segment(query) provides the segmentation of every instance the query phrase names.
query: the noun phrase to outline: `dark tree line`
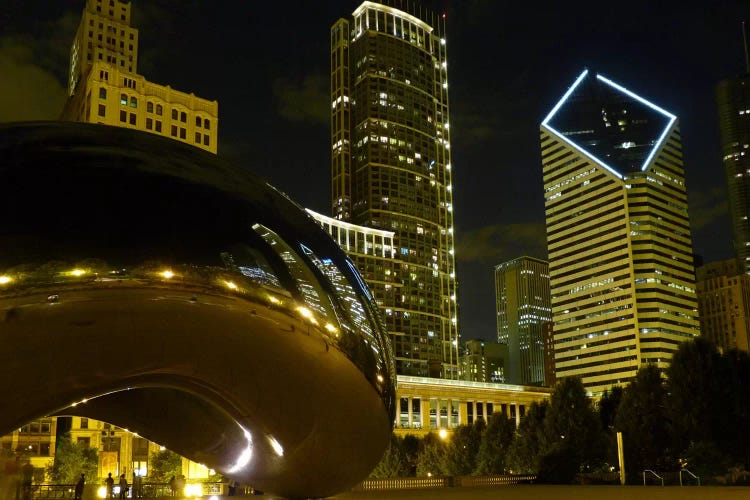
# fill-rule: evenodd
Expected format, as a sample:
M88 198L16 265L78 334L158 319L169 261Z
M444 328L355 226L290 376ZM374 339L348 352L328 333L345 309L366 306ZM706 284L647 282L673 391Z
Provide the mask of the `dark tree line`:
M458 426L446 441L431 433L421 439L414 436L394 437L381 462L372 473L373 478L416 476L448 476L502 474L535 474L541 482L567 483L572 481L578 472L608 472L617 466L616 432L623 432L626 471L631 475L638 475L645 469L673 472L684 466L702 477L726 474L731 470L747 470L750 464L750 358L747 353L734 351L721 353L705 340L681 344L665 374L653 365L642 367L633 381L625 388L616 387L605 393L595 406L578 378L565 378L555 386L549 400L531 405L519 426L500 413L493 414L486 423L480 419L475 424Z

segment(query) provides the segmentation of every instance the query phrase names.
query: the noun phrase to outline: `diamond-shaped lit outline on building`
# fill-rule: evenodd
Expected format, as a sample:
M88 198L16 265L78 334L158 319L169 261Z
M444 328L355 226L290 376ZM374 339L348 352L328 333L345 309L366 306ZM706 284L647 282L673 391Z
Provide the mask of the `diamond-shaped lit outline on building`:
M590 158L620 179L624 178L619 172L598 158L588 151L582 148L550 125L549 123L556 114L586 77L588 76L589 70L585 69L577 78L573 84L566 92L553 108L542 122L542 126L561 140L568 144L581 153ZM641 171L645 171L656 153L664 142L668 133L676 120L676 116L599 74L595 77L600 81L621 92L652 109L660 113L669 119L667 125L646 159L641 167Z

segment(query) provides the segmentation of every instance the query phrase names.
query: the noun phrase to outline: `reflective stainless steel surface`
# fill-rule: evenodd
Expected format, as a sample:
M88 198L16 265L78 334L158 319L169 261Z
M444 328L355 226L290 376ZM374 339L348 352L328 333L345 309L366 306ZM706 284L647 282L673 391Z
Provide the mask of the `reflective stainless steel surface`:
M0 125L0 435L46 414L75 414L100 419L130 430L220 472L264 490L287 496L325 496L345 489L366 476L388 443L394 413L395 375L388 341L373 298L348 258L297 204L247 171L253 164L234 166L213 155L153 135L112 127L57 122Z

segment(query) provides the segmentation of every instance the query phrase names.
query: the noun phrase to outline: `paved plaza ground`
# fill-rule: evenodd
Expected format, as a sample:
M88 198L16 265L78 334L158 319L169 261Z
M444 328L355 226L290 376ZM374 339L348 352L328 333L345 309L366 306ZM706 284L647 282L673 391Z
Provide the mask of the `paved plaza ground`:
M520 500L632 500L660 500L664 499L695 500L750 500L750 487L732 487L692 486L688 487L670 486L567 486L545 485L514 485L507 486L472 488L448 488L352 493L341 494L331 498L337 500L393 500L438 499L471 500L497 499Z

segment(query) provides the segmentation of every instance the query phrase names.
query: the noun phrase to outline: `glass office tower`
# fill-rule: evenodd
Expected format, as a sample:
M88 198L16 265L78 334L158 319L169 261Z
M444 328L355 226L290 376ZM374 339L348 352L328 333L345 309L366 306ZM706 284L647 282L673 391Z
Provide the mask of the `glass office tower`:
M392 341L398 373L405 375L458 378L458 323L455 274L447 63L444 19L422 13L411 13L379 3L363 2L348 19L340 19L331 27L331 127L332 167L332 216L340 220L395 233L394 244L400 264L389 277L394 285L378 298Z
M581 376L589 392L598 393L613 385L628 383L641 365L652 363L665 369L679 344L699 334L692 248L678 118L605 77L584 70L541 124L541 138L556 377Z

